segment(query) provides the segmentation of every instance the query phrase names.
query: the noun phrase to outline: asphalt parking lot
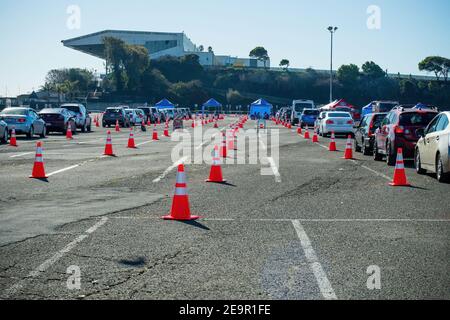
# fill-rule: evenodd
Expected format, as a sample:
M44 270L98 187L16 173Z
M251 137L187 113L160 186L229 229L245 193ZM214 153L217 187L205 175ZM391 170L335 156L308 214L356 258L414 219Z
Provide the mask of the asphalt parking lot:
M102 157L107 129L97 128L90 134L79 134L69 143L62 135L50 135L44 141L44 158L48 181L29 179L34 159L35 142L19 138L19 148L0 145L0 299L340 299L450 299L450 184L439 184L432 175L418 176L410 164L405 171L412 187L389 187L395 169L356 153L355 160L343 160L346 138L337 138L338 153L326 150L330 139L321 138L318 145L292 131L270 123L269 129L280 129L280 162L276 169L280 175L261 176L261 164L224 164L221 169L229 184L206 184L210 166L206 164L186 164L191 211L203 218L189 223L164 221L160 217L169 213L175 183L176 169L170 155L177 143L162 136L160 141L151 141L152 130L135 133L137 149L127 149L128 130L111 134L117 158ZM371 265L379 268L381 288L370 290L367 285ZM71 290L67 285L71 266L79 267L81 288ZM221 128L235 122L236 118L228 117L219 123ZM254 120L245 124L246 129L255 127ZM163 125L158 129L161 137Z

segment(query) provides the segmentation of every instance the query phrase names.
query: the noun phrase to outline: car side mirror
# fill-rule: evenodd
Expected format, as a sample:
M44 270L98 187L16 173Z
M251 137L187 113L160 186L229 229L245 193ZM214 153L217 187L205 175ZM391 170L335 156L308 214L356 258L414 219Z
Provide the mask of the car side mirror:
M425 137L425 130L422 128L417 129L416 132L415 130L416 136L421 137L419 138Z

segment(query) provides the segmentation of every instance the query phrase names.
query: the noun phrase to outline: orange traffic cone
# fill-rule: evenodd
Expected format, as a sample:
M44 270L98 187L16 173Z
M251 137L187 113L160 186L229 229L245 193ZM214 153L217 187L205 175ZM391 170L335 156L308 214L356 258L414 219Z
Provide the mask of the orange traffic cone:
M397 156L396 165L394 173L394 177L392 182L388 185L395 186L411 186L408 182L405 171L404 164L403 156L403 152L402 148L399 148L397 152Z
M220 152L220 156L224 158L227 158L227 150L226 139L226 135L224 131L222 134L223 138L221 151Z
M113 152L112 143L111 132L109 131L107 131L107 138L105 148L104 155L109 156L115 156Z
M349 134L346 145L345 154L343 158L347 160L352 160L353 158L353 142L351 134L350 136Z
M156 125L155 123L153 131L153 135L152 140L157 141L159 140L158 136L157 127L156 129Z
M218 183L224 183L227 181L223 179L223 177L219 153L219 147L215 145L214 152L213 160L212 164L209 179L205 181L207 182Z
M70 123L68 123L67 128L66 135L66 139L71 140L73 139L73 136Z
M193 120L191 126L193 128L195 128L195 120Z
M149 118L147 121L147 126L151 126L151 122Z
M331 141L329 145L329 151L331 152L333 152L337 151L335 139L335 136L334 132L332 132L331 137Z
M302 133L302 129L299 123L299 126L297 130L297 132L300 136Z
M118 119L116 122L115 129L116 132L120 132L120 130L121 132L120 127Z
M97 128L100 127L100 122L98 114L96 117L96 121L95 124Z
M169 126L167 122L166 122L165 126L164 133L163 133L165 137L170 137L169 132Z
M32 174L29 178L40 179L44 179L48 178L46 175L44 167L43 155L42 148L42 142L38 141L40 142L37 142L37 146L35 160L32 172Z
M134 136L133 129L130 129L130 135L129 137L128 144L127 148L136 149L135 141Z
M310 135L308 126L306 126L304 137L306 139L310 139Z
M17 143L15 128L13 127L11 131L10 142L10 146L16 147L18 146Z
M214 126L214 128L219 128L218 123L218 122L216 119Z
M198 216L191 216L188 196L187 191L187 186L186 182L185 169L183 164L178 165L178 171L176 181L176 186L175 193L173 199L172 207L170 215L162 217L165 220L171 220L186 221L195 220L201 218Z
M312 142L315 143L319 143L319 141L317 133L316 128L314 128L314 132Z

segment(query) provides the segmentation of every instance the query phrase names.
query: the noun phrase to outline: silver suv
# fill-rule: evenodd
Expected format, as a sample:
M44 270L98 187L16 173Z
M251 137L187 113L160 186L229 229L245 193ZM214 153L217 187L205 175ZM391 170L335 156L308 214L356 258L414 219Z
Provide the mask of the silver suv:
M71 103L69 104L65 104L61 105L61 108L64 108L74 115L75 122L77 128L81 129L82 132L90 132L91 128L92 120L87 110L84 105L75 103Z

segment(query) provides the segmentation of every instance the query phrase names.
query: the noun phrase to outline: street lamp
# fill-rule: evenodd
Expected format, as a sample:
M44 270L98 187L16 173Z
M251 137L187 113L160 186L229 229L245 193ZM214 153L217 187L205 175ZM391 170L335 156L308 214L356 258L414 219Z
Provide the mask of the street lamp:
M329 26L328 29L331 35L331 49L330 68L330 103L333 102L333 38L334 34L338 29L338 27Z

